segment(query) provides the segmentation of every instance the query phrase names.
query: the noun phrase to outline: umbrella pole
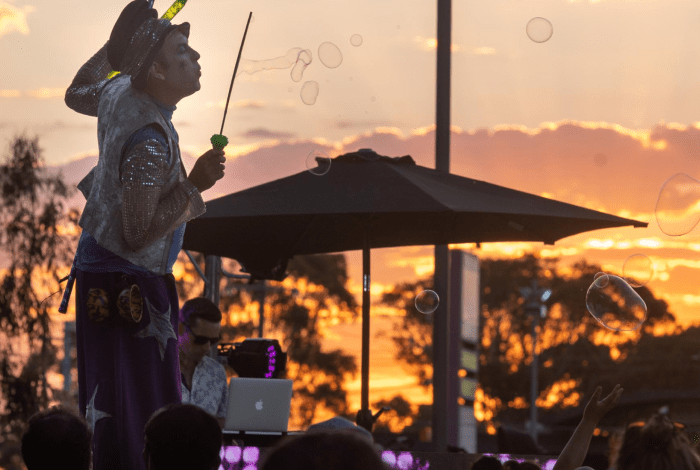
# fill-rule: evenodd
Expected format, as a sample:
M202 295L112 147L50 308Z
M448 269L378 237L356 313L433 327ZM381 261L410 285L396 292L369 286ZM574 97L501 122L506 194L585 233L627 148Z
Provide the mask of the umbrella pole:
M364 236L363 259L363 294L362 313L363 317L362 330L362 368L361 372L362 376L361 393L361 406L362 410L369 410L369 391L368 387L369 379L369 353L370 331L370 251L367 231L365 228Z
M369 407L369 402L368 398L369 392L368 388L369 376L370 307L370 249L369 244L368 229L366 226L364 231L363 254L363 278L362 323L362 346L361 369L361 408L358 412L356 418L356 424L366 429L371 432L375 420Z

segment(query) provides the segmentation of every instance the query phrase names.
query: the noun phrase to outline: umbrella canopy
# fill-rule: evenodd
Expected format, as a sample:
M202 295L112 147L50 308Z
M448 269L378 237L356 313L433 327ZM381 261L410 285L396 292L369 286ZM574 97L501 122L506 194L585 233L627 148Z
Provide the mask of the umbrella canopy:
M369 364L369 322L370 248L476 242L539 241L551 244L560 239L585 231L622 226L647 227L646 223L618 217L491 184L418 166L410 156L392 158L380 156L368 149L335 157L330 164L319 159L319 166L325 167L317 174L307 171L206 202L206 214L187 223L182 249L236 259L254 279L284 279L287 261L295 255L363 250L362 408L357 415L357 423L370 430L373 422L368 400Z
M586 231L629 225L645 227L645 223L619 217L460 176L441 172L416 165L410 156L397 158L381 157L371 151L360 151L335 157L327 174L320 176L307 171L206 202L206 213L188 223L184 238L184 249L236 259L249 272L257 278L276 278L273 269L280 261L297 255L327 253L362 249L366 228L372 248L473 242L540 241L551 244L560 239Z

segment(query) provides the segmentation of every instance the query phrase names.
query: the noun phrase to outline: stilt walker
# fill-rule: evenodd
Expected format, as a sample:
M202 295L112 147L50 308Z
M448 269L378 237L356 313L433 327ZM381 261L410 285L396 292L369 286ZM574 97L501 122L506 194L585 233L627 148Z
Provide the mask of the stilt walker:
M145 470L142 453L144 446L144 425L153 412L167 404L182 402L177 342L178 300L172 268L181 248L186 222L206 212L201 193L223 177L225 156L222 147L209 150L199 158L188 176L180 159L178 135L171 121L176 102L200 90L199 54L188 46L190 23L174 25L169 22L187 0L177 0L161 19L147 0L134 0L124 8L110 35L109 41L80 69L64 98L70 109L98 118L99 161L78 186L87 200L79 223L83 230L60 312L64 311L74 280L76 288L76 324L78 359L79 405L93 431L93 469Z

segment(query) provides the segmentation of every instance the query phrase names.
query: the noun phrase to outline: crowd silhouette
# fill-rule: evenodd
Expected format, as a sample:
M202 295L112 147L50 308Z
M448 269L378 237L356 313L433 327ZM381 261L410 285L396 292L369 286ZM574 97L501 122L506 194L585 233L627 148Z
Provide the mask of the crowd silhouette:
M261 470L388 470L392 467L381 457L381 446L375 443L372 434L341 416L310 426L305 433L284 438L263 453L257 466ZM221 464L222 430L218 420L200 407L190 404L170 404L153 413L145 426L143 438L143 458L147 470L185 469L190 470L218 470ZM21 440L21 451L27 470L36 470L48 468L72 470L92 470L93 435L85 418L76 411L63 405L58 405L37 413L29 419ZM615 449L611 449L610 470L700 470L700 456L685 432L683 425L670 421L666 415L656 413L645 422L636 422L627 426L622 439ZM616 388L605 400L597 401L601 393L597 390L590 401L581 423L558 458L553 470L594 470L582 465L590 440L588 433L591 424L613 405L621 391ZM493 456L483 456L471 465L471 470L537 470L542 468L535 462L510 460L503 463Z

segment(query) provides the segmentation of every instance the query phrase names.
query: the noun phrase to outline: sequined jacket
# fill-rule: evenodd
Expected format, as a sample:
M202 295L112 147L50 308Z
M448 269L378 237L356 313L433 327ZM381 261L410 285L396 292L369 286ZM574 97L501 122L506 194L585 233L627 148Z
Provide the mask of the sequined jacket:
M147 94L132 87L129 75L120 74L110 80L105 80L111 69L106 58L106 47L104 47L83 66L66 93L66 105L80 113L98 117L98 134L99 154L98 163L78 185L87 201L79 222L80 226L97 240L99 245L121 257L156 274L165 274L174 233L177 227L205 212L205 206L200 193L188 179L180 158L179 147L168 122ZM122 155L122 148L132 134L146 125L153 125L166 136L172 158L166 160L164 148L154 140L149 140L135 147L131 155Z

